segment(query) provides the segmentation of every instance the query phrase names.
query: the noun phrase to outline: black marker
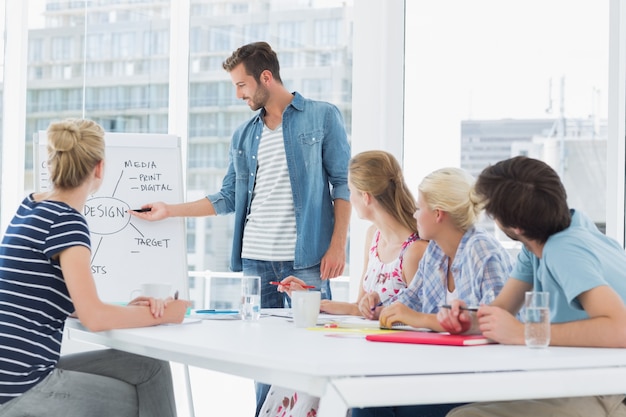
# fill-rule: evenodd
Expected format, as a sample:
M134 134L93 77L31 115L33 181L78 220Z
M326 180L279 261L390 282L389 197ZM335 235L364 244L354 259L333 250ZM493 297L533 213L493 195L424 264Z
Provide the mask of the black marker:
M145 212L150 212L151 210L151 208L143 208L139 209L133 209L132 211L140 213Z

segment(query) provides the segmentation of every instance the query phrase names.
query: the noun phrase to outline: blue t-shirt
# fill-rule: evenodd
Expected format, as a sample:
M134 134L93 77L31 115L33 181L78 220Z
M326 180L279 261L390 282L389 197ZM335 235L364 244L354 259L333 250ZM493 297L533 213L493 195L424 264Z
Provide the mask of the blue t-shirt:
M69 247L80 245L90 248L90 236L85 217L64 203L50 201L34 202L30 195L21 204L16 214L9 225L0 245L0 405L19 396L37 384L53 370L59 358L65 320L74 310L58 260L52 258Z
M541 260L525 248L519 253L517 262L511 276L517 279L532 284L535 291L548 291L550 295L551 322L555 323L581 320L589 317L576 298L582 293L602 285L607 285L614 289L626 303L626 252L616 241L602 234L588 217L579 211L572 210L572 224L566 229L549 237L544 246Z

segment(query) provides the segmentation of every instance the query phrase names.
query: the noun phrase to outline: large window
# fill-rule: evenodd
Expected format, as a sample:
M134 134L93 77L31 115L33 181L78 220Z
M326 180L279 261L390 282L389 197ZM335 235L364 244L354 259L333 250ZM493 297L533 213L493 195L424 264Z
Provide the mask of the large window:
M32 175L32 136L37 130L45 130L51 121L69 117L85 117L97 121L109 132L167 133L168 122L169 46L169 1L93 1L43 0L29 2L28 61L26 135L26 170L25 186L28 191L34 187Z
M461 166L476 175L488 165L511 156L522 154L545 160L560 174L567 190L570 206L585 211L602 230L605 226L606 217L608 73L609 47L609 0L587 0L574 2L533 0L511 3L494 0L457 1L440 2L406 2L406 138L416 138L405 142L405 166L415 187L428 172L445 165Z
M610 0L569 2L533 0L512 5L493 0L434 2L373 1L358 3L362 9L402 3L401 13L378 13L375 23L361 27L360 38L374 34L373 40L382 40L379 54L373 41L360 53L375 55L382 67L405 69L399 78L397 72L375 73L369 65L359 66L358 75L366 74L368 83L357 92L367 99L383 84L385 93L375 100L362 100L356 105L389 109L404 95L404 133L385 137L386 142L404 141L405 171L413 190L426 173L445 165L461 166L475 174L494 161L520 153L545 159L560 172L568 190L571 205L587 212L601 229L605 226L607 169L608 25ZM28 0L27 76L25 145L26 158L25 191L32 189L32 134L47 127L52 119L81 116L97 119L108 131L164 133L170 131L172 114L182 107L186 113L188 154L187 191L204 194L218 189L227 159L227 147L232 131L252 114L245 104L238 101L221 63L238 45L257 40L268 40L278 52L285 86L309 97L332 102L342 110L348 131L352 134L353 34L354 5L349 1L334 0L254 1L190 0L189 31L183 42L189 41L188 73L175 75L189 80L185 106L171 107L169 48L171 38L170 0ZM210 238L210 246L194 242L206 252L192 256L191 269L227 270L228 251L232 219L227 217L195 223L194 236L203 239L219 229L220 239ZM403 26L404 59L389 59L388 33ZM405 81L403 93L388 88L388 74ZM371 121L356 117L355 123L366 125Z
M463 166L475 175L489 163L520 153L545 159L561 173L570 197L570 204L589 213L601 229L605 224L608 69L608 0L569 3L532 1L510 6L494 0L457 1L449 2L406 2L405 111L404 154L407 177L413 189L428 172L445 165ZM26 147L26 162L29 169L32 158L31 136L55 118L81 116L97 119L109 131L166 133L168 129L169 92L170 4L166 1L96 1L42 0L30 2L28 43ZM333 102L343 111L349 133L352 129L352 4L341 1L312 1L228 2L213 0L190 0L189 47L188 147L189 151L187 189L208 194L223 175L231 132L252 114L244 103L237 101L221 62L240 44L257 40L268 40L278 52L286 86L309 97ZM228 254L198 242L192 246L205 248L205 254L194 254L192 269L228 270ZM214 229L226 234L226 239L210 239L215 245L228 246L232 218L227 217L196 224L209 230L193 232L200 240ZM26 189L34 183L27 170ZM374 31L387 30L382 22Z

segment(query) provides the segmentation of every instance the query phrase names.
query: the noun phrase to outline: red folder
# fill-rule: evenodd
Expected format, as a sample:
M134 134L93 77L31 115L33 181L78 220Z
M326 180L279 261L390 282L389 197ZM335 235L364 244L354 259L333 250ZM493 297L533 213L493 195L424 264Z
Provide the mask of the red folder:
M408 343L417 344L450 345L457 346L472 346L489 344L495 342L481 335L454 335L447 333L408 331L406 332L398 332L378 334L372 334L366 335L366 340L380 342Z

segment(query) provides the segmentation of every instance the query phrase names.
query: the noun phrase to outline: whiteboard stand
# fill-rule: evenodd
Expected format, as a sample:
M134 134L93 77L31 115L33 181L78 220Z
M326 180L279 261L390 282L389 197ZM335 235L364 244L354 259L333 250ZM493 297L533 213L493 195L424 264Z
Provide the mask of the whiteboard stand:
M144 204L161 201L171 204L184 203L183 165L180 138L174 135L138 133L107 133L104 138L106 155L103 181L98 191L88 197L83 212L90 230L92 251L91 267L99 296L103 301L113 303L125 303L131 299L131 293L143 283L167 283L185 299L189 298L185 218L170 218L155 222L146 221L130 215L127 211L141 208ZM51 189L47 164L47 135L44 130L34 134L33 160L35 175L35 189L41 192Z

